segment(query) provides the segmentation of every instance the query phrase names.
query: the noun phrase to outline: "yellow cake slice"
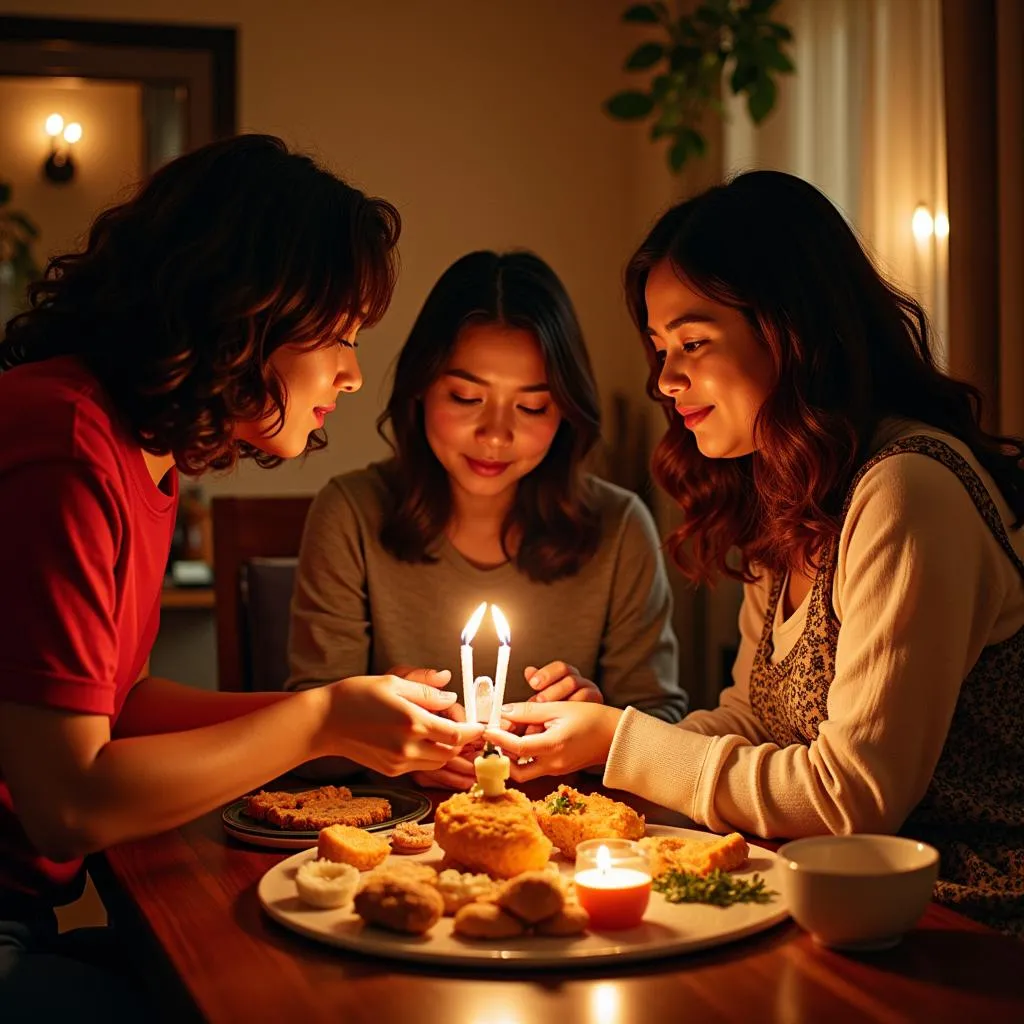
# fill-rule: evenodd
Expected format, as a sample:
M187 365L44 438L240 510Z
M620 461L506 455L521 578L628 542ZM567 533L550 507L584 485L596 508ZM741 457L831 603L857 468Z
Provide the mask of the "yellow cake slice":
M731 871L739 868L746 862L749 852L749 847L745 839L736 832L723 836L714 836L707 839L671 836L649 837L640 840L640 845L646 849L650 858L652 875L656 877L669 871L675 871L706 875L715 870Z

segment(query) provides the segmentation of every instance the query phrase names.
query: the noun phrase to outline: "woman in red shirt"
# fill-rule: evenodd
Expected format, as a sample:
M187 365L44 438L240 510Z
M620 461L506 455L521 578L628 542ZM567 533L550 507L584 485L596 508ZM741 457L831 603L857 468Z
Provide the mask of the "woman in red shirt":
M394 287L399 217L392 205L361 193L271 136L245 135L212 144L162 167L132 199L97 218L82 252L56 257L30 292L31 308L10 322L0 350L0 734L0 999L8 1012L49 1020L61 1012L115 1016L126 1009L122 993L98 973L65 954L51 909L81 893L84 855L119 842L173 828L317 755L343 755L388 774L439 767L481 729L435 715L455 700L439 689L447 675L357 677L303 693L209 693L148 675L148 655L158 629L160 592L177 505L179 475L226 469L245 457L266 468L326 445L323 423L339 395L361 387L355 335L384 314Z

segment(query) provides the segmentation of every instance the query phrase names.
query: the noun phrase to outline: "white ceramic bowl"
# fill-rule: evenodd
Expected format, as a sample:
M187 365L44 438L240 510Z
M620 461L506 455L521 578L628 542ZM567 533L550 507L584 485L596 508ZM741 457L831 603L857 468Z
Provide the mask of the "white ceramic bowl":
M854 835L812 837L788 842L777 851L785 866L779 882L792 917L822 945L848 950L874 950L892 947L921 917L930 899L938 873L939 853L931 846L911 839L885 835L858 834Z

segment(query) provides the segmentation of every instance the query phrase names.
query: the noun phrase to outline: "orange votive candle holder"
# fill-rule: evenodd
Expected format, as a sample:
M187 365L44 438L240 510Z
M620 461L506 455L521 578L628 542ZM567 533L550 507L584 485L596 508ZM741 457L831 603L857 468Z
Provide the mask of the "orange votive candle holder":
M575 889L578 902L589 914L591 928L595 930L617 930L635 927L641 923L649 902L652 881L647 853L636 841L621 839L594 839L581 842L576 851Z

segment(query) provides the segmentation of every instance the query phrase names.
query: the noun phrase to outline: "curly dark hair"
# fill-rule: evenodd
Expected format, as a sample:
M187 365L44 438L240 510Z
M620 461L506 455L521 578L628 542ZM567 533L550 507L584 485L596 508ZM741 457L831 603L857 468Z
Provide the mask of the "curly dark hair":
M583 463L600 436L600 406L590 361L573 305L560 279L545 262L532 253L477 251L464 256L447 269L431 291L398 358L391 397L378 422L378 430L395 452L396 466L390 483L394 503L385 515L380 541L395 557L408 562L433 562L430 550L451 516L451 489L446 471L429 446L424 426L423 395L445 369L461 330L468 325L495 324L527 330L538 342L545 362L552 396L563 418L544 460L519 481L515 499L501 530L503 549L513 528L518 527L522 538L514 559L518 569L536 581L550 581L577 573L596 550L600 534L599 514L591 505Z
M648 395L663 407L670 426L652 456L653 476L682 509L684 521L666 543L673 558L690 580L707 581L720 574L747 581L754 579L753 565L782 573L804 559L815 565L825 543L839 534L841 506L852 477L867 456L871 441L883 417L901 417L930 424L963 440L995 481L1020 524L1024 517L1024 440L987 433L980 425L981 396L975 387L946 375L934 363L923 307L880 275L841 214L820 191L797 177L772 170L740 175L668 210L629 261L625 276L627 302L649 360ZM736 459L707 459L658 385L661 367L649 334L645 292L649 272L667 258L684 284L711 300L740 310L771 357L775 382L755 421L756 452ZM739 569L727 560L732 548L740 549Z
M241 456L269 468L282 460L232 438L234 423L276 413L277 428L283 423L286 396L268 361L272 352L285 344L316 346L333 343L349 321L377 322L390 302L396 279L400 216L388 202L368 197L271 135L245 134L217 141L169 162L139 187L133 198L102 213L92 225L83 251L56 256L29 290L30 308L10 321L0 351L0 370L57 356L78 356L102 383L138 444L153 454L173 453L178 469L191 474L230 467ZM323 431L311 433L306 452L325 446Z

